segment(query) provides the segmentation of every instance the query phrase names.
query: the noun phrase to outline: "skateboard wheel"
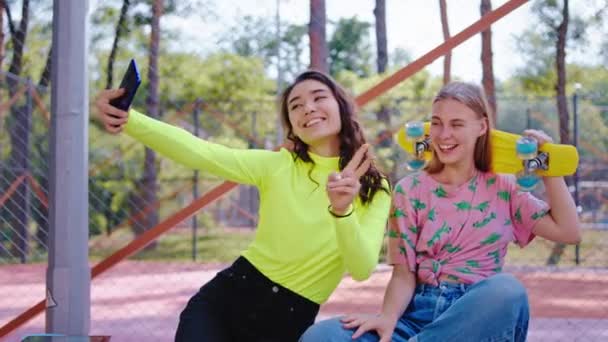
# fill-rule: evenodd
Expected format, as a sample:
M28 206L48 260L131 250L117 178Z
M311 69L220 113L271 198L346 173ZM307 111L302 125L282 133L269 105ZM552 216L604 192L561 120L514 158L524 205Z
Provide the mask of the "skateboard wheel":
M532 159L537 156L538 148L538 144L536 140L532 138L528 137L520 137L516 143L516 152L519 158L523 160L527 160Z
M411 159L410 161L409 159L406 163L407 168L412 171L416 171L420 170L425 167L427 162L423 159Z
M517 174L517 179L516 183L517 183L519 189L523 191L530 191L534 189L537 185L540 179L536 174L519 174L518 176Z
M424 136L424 128L423 123L419 121L414 121L416 122L410 122L406 124L406 134L407 138L414 140L416 140Z

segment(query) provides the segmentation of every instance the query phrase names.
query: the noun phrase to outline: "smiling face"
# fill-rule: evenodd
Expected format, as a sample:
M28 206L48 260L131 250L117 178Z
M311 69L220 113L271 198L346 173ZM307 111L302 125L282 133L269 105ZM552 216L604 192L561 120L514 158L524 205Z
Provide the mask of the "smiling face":
M459 101L449 98L436 101L433 105L433 111L431 121L430 135L433 148L440 162L449 167L467 166L474 163L475 150L478 138L484 135L488 130L488 124L485 118L481 117L473 110Z
M289 121L293 134L310 147L313 152L320 149L327 150L326 149L339 151L339 139L338 135L341 129L341 122L339 105L331 90L323 83L313 79L309 79L296 84L291 91L287 99L287 108Z

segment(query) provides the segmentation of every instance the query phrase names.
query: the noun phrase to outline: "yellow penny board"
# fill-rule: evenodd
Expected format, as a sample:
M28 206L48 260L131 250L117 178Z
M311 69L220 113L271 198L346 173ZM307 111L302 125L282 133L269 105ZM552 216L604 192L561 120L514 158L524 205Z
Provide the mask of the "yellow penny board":
M494 129L491 131L492 149L492 171L496 173L516 174L523 170L523 165L522 160L518 158L516 150L516 142L522 136ZM577 149L571 145L550 143L546 143L538 147L539 152L546 152L549 156L547 170L537 170L536 173L541 176L568 176L574 174L578 166L579 158ZM414 143L406 138L405 125L397 132L397 140L400 146L405 149L408 153L413 154ZM428 161L432 158L432 151L424 151L424 159ZM425 135L428 136L430 128L430 123L424 122L424 129Z

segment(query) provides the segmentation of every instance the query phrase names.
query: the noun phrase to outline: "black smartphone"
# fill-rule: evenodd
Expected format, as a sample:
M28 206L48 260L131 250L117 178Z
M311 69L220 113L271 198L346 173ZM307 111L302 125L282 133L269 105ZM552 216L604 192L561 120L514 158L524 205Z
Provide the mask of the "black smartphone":
M138 88L141 83L141 79L140 74L134 59L131 59L127 70L124 75L119 88L124 88L125 90L123 95L110 101L111 105L125 111L130 107L135 95Z

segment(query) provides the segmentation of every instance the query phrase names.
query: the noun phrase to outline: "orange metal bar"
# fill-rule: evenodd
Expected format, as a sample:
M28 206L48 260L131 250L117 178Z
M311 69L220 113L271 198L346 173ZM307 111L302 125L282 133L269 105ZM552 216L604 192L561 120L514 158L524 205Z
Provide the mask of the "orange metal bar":
M112 231L114 231L127 226L140 219L145 215L151 211L159 208L161 201L173 198L177 196L181 192L187 188L191 186L191 183L186 183L168 195L162 198L154 203L150 203L141 210L135 214L128 218L121 224L113 228Z
M148 208L144 209L150 211L152 206L159 209L161 202L171 199L175 197L184 190L192 184L186 184L168 195L164 196L160 199L154 204L150 204ZM111 233L107 234L109 236L114 232L120 229L126 228L128 225L130 223L137 218L137 215L141 214L141 212L137 212L139 213L132 215L135 217L130 217L125 220L111 229ZM97 247L99 244L94 242L89 245L90 249Z
M123 148L119 148L114 150L112 154L107 158L89 169L89 175L90 177L95 175L101 170L108 165L113 164L111 163L116 162L116 158L118 154L120 154L123 150ZM124 148L124 150L128 151L132 151L134 146L139 142L136 141L132 141L131 143Z
M208 205L218 198L237 186L237 183L228 182L224 182L193 202L189 205L144 233L124 247L111 255L93 267L91 273L91 277L94 278L106 271L119 262L132 255L143 248L152 241L178 224L192 216L195 212ZM24 324L45 310L45 301L43 300L27 310L5 325L0 328L0 338L6 336L11 332Z
M45 310L46 300L42 300L36 304L28 309L12 320L0 328L0 338L7 336L10 333L18 328L25 323Z
M227 125L235 130L244 136L248 139L255 142L259 146L264 146L264 144L256 138L249 132L244 129L237 124L232 122L225 118L223 113L216 111L212 109L206 108L208 110L204 113L207 113L214 117L218 121Z
M39 184L32 175L28 173L27 178L28 182L37 196L40 202L48 209L48 200L41 187Z
M122 260L134 254L138 251L142 249L152 241L181 222L189 218L199 210L210 204L215 200L237 186L237 184L232 182L224 182L193 202L189 205L160 223L156 226L144 233L124 247L97 264L92 269L92 279L106 271Z
M240 214L251 220L255 222L257 222L258 218L257 216L249 212L238 205L235 201L232 201L229 203L231 207L235 208Z
M26 86L21 86L18 91L18 92L14 94L12 98L8 101L0 106L0 117L1 117L3 113L15 103L25 92L27 88Z
M23 182L26 176L27 175L23 174L13 181L13 182L7 190L2 196L0 199L0 206L1 208L4 204L16 190L19 185Z
M47 122L47 124L50 123L50 112L47 110L45 105L36 87L31 87L32 92L34 100L37 106L42 113L45 118L46 118Z
M198 106L200 105L197 101L193 101L193 102L188 103L182 110L175 112L175 116L177 116L179 117L191 112Z
M89 176L94 176L102 169L111 163L116 161L116 156L124 149L115 149L112 155L89 169ZM180 111L172 113L165 119L167 122L171 122L176 116L181 116L185 111L193 109L194 103L190 103L184 107L187 107ZM131 151L135 150L132 147L136 145L138 141L133 141L123 150Z
M511 0L500 7L486 14L479 20L463 30L418 59L393 74L357 97L357 104L362 107L369 102L387 91L445 54L452 49L473 36L487 29L492 24L503 17L527 2L529 0Z

